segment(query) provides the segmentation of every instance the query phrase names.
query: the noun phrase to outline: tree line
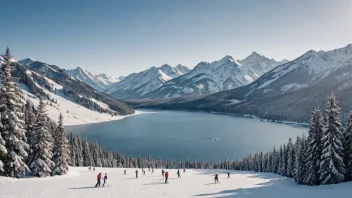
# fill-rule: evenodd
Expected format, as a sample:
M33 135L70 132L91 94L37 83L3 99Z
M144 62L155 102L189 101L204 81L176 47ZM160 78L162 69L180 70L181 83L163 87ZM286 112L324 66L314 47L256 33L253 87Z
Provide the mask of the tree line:
M183 168L206 169L211 169L215 167L214 163L208 161L198 160L164 160L160 158L155 159L150 156L143 157L139 156L138 157L134 157L120 153L116 151L109 151L99 145L97 141L92 142L88 142L86 138L83 141L80 136L71 134L68 136L69 142L70 156L69 165L75 167L107 167L118 168L116 167L125 168L165 168L170 169Z
M328 103L324 115L319 109L315 109L312 113L307 137L303 134L297 137L295 143L290 137L286 144L281 145L278 149L274 147L271 151L264 153L263 152L252 154L240 160L220 162L220 169L230 169L246 171L265 172L275 173L286 177L293 178L298 184L309 185L319 185L334 184L352 180L352 110L350 113L347 121L343 127L339 114L340 109L337 104L336 97L332 94L328 99Z

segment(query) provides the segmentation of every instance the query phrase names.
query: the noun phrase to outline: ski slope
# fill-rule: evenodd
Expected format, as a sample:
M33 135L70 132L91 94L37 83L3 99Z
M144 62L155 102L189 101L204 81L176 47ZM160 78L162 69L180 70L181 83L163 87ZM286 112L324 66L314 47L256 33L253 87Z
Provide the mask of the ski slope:
M180 198L193 197L246 198L310 198L314 197L325 198L329 198L333 197L337 198L348 197L352 192L352 182L326 186L300 186L290 179L273 174L267 173L260 173L231 171L231 178L227 180L227 171L218 171L220 184L214 184L214 179L215 170L186 170L186 173L180 170L182 178L177 178L176 170L166 170L170 173L169 180L169 184L164 184L160 170L155 169L154 175L146 169L146 176L142 175L142 171L139 169L139 179L135 178L134 169L127 169L127 175L123 174L124 169L118 168L96 168L96 172L90 171L86 168L70 168L69 175L58 177L16 179L12 178L0 177L0 198L61 198L65 197L86 198L108 197L131 198ZM96 176L99 172L108 174L108 181L109 187L94 188L96 181Z

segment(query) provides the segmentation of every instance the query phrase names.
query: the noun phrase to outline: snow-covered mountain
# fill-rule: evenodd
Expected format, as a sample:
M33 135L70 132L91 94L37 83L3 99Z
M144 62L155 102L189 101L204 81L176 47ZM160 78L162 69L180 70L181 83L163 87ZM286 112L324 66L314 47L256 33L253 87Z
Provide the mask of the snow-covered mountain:
M201 62L190 72L182 76L169 81L159 88L141 97L146 98L155 98L189 96L193 96L209 94L227 90L246 85L252 82L265 73L280 64L287 62L286 60L278 62L273 59L269 59L264 56L260 55L254 52L252 54L243 60L239 60L227 55L219 61L215 61L211 63L205 62Z
M110 85L114 83L119 82L119 80L115 78L109 76L103 73L101 74L95 75L90 72L79 67L76 68L71 70L67 70L67 73L73 77L83 82L97 90L101 92L105 90Z
M290 62L280 65L263 75L251 84L227 91L217 93L207 96L195 98L186 98L175 100L166 100L156 103L144 102L144 106L138 106L142 107L174 108L210 111L228 112L242 114L250 114L266 118L278 120L303 121L309 121L311 112L316 106L324 110L327 98L333 91L339 101L339 104L342 110L341 114L343 119L345 118L352 105L352 43L345 47L329 51L309 51L296 59Z
M56 120L60 112L63 114L64 118L69 118L64 124L81 124L93 122L106 121L119 118L112 115L126 115L134 113L134 110L127 105L118 101L115 99L99 92L82 82L68 75L65 70L54 65L50 65L42 62L26 59L25 61L12 61L12 65L14 68L12 75L19 78L19 85L24 90L32 101L36 104L38 103L38 96L40 96L47 100L49 116ZM26 66L20 63L26 63Z
M254 79L257 79L264 74L272 69L277 66L288 62L289 61L285 59L281 61L277 61L273 59L270 59L264 56L259 54L254 51L253 53L244 59L239 61L243 67L243 70L250 76Z
M137 98L142 96L156 89L161 86L166 82L172 79L185 74L190 71L186 66L178 65L175 67L165 64L160 67L152 67L144 71L137 73L130 74L121 81L113 84L105 92L116 98L120 99L131 98Z

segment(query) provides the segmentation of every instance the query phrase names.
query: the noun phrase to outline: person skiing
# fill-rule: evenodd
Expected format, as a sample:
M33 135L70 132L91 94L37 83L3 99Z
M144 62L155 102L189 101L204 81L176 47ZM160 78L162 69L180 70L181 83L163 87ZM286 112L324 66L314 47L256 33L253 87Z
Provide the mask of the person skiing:
M126 168L124 171L124 175L126 175Z
M150 166L149 168L149 173L150 171Z
M185 174L186 171L184 167L183 171Z
M166 171L165 176L165 184L169 183L168 180L169 173Z
M88 170L91 171L91 167L89 165Z
M138 170L135 171L136 175L136 178L138 178Z
M228 172L228 178L230 178L230 172Z
M162 169L162 174L164 180L164 175L165 171L163 170Z
M145 170L143 170L143 175L145 175Z
M97 177L97 184L94 186L97 187L99 186L100 187L101 182L100 184L101 177L101 173L99 173Z
M102 186L103 188L106 183L107 178L107 174L106 172L104 178L104 182Z
M95 171L95 167L93 167L93 171Z
M181 178L180 172L179 168L177 172L178 178Z
M154 173L154 168L152 166L152 173Z
M218 183L220 183L218 178L218 174L215 174L215 179L214 177L215 183L215 184Z

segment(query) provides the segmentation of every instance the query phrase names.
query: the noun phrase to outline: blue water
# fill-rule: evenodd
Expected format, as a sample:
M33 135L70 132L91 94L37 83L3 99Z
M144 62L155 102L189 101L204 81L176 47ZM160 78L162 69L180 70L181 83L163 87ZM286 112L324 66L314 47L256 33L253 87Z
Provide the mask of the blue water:
M100 123L66 127L67 132L72 132L78 134L82 137L87 137L89 141L97 140L100 145L105 145L108 150L117 150L122 153L134 156L145 156L150 155L156 158L182 160L190 159L209 160L216 161L220 160L241 158L251 153L263 151L264 152L269 151L275 145L286 143L289 137L296 138L297 134L307 133L307 127L295 126L270 122L266 122L256 119L238 116L214 114L190 112L166 111L153 111L154 113L147 113L129 117L122 120ZM219 138L219 140L212 140L209 138Z

